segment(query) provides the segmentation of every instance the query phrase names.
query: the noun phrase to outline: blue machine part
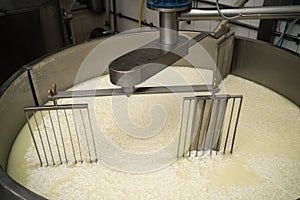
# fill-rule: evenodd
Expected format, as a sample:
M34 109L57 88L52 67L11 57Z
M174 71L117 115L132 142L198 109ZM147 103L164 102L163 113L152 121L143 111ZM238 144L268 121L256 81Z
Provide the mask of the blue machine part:
M190 0L147 0L147 6L150 7L154 8L169 9L180 8L189 7L190 3Z

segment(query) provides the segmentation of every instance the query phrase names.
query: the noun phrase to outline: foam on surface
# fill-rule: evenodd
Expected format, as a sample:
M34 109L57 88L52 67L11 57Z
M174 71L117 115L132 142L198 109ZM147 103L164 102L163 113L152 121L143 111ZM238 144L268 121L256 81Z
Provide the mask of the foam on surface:
M234 152L233 154L207 156L200 158L181 158L169 166L157 171L141 174L134 174L117 171L97 163L89 164L64 165L52 167L38 167L36 154L26 126L19 135L11 154L8 167L8 173L16 180L31 190L50 199L225 199L295 199L300 197L300 109L286 99L270 90L254 83L235 76L229 75L224 82L227 92L231 94L242 94L244 99ZM118 147L128 151L143 153L158 148L172 138L172 131L177 129L178 119L172 117L169 127L164 127L165 134L153 138L141 149L142 144L135 140L130 141L128 136L119 133L108 117L102 117L100 121L104 120L107 131L113 133L108 135L110 140ZM163 96L159 101L175 104L166 110L167 114L171 110L179 114L181 109L173 108L177 101L165 100ZM103 86L110 86L107 76L98 83ZM100 104L95 104L102 107L109 106L109 101L102 100ZM148 117L139 122L141 127L150 122ZM105 109L101 116L109 116L110 109ZM137 114L134 119L142 119ZM188 76L194 76L191 72Z

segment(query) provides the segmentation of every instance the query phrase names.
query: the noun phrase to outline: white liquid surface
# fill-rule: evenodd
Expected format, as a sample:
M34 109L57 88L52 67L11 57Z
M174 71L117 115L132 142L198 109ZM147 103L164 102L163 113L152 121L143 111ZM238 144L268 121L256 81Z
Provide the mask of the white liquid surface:
M215 155L198 158L181 158L171 165L157 171L139 174L135 174L117 171L97 163L74 164L49 167L39 167L37 158L27 125L21 131L15 143L10 156L8 167L8 173L17 181L29 189L49 199L295 199L300 197L300 109L283 97L261 86L249 81L230 75L223 81L228 94L243 94L244 100L237 135L234 152L233 154ZM132 97L132 102L129 106L140 103L138 108L145 107L144 115L139 112L134 112L135 107L130 108L132 112L132 117L141 128L152 122L147 112L147 104L153 104L157 101L164 105L170 105L165 110L169 117L162 130L163 134L159 134L153 138L140 142L136 139L132 139L127 135L122 133L111 117L109 106L111 101L100 100L97 105L102 108L99 123L105 124L104 129L108 132L107 136L116 146L124 151L142 153L154 151L172 140L173 134L178 128L178 118L173 116L180 114L180 107L176 101L162 95L162 97L157 97L141 102ZM107 76L98 84L102 86L110 86ZM193 74L189 74L187 69L186 73L193 78Z

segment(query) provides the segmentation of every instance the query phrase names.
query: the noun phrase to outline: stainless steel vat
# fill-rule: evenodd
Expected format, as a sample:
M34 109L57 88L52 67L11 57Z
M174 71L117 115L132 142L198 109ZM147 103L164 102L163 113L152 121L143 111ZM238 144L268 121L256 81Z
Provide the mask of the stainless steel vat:
M1 195L0 199L43 199L17 183L8 176L5 171L10 150L20 130L26 121L23 111L23 107L38 104L44 104L47 100L47 91L54 82L58 84L61 91L73 86L80 65L91 50L103 40L95 40L90 42L77 45L60 51L47 57L41 58L23 67L2 85L0 89L0 112L1 110L0 123L1 130L0 133L0 191ZM299 77L300 71L300 56L294 53L289 52L266 43L243 38L234 38L234 44L233 55L232 59L225 59L223 62L231 63L231 69L230 73L247 79L252 80L269 88L288 98L297 105L300 106L300 95L299 91L300 81ZM203 44L209 53L214 51L211 47L209 38ZM91 71L90 75L86 76L86 80L92 77L99 75L99 72ZM228 55L219 49L219 54Z

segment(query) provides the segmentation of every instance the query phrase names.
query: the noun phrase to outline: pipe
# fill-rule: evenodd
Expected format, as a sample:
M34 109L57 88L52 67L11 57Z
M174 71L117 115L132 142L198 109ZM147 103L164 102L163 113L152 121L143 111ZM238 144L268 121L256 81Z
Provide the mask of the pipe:
M295 18L299 18L300 16L300 6L296 6L295 5L291 6L281 6L259 7L243 8L225 9L221 9L221 12L225 15L230 17L231 16L236 16L238 17L234 19L236 20L245 19L276 19ZM180 12L177 19L180 21L187 21L208 20L223 20L223 17L219 15L218 11L214 9L215 10L195 9L191 9L191 10L187 12Z
M164 45L172 45L177 43L178 33L178 23L176 19L177 13L175 12L159 12L159 16L160 32L160 43Z
M217 32L221 31L228 22L228 21L227 19L223 19L219 24L212 32ZM242 7L250 0L237 0L234 4L233 6L236 7Z
M114 28L114 34L117 34L119 32L118 29L117 15L116 0L112 0L113 8L113 14Z
M105 26L109 28L111 28L110 12L110 0L105 0Z
M141 29L142 27L142 14L143 8L144 0L140 0L138 12L138 28Z

